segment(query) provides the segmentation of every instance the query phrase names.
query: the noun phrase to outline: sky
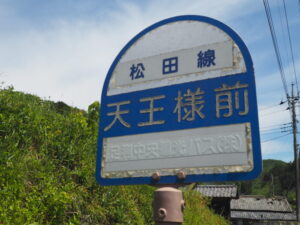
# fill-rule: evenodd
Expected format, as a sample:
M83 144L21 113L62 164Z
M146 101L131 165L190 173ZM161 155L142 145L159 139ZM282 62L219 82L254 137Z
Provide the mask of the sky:
M201 15L214 18L224 23L237 32L247 45L253 60L255 70L263 159L279 159L288 162L293 159L292 139L289 114L286 103L279 105L281 101L286 99L276 59L262 0L221 0L217 1L205 0L192 1L186 0L142 0L113 0L109 1L99 0L54 0L50 1L30 0L0 0L0 82L3 82L2 86L12 85L16 90L32 94L55 101L62 101L68 104L85 110L95 101L99 101L105 76L113 60L125 44L140 31L160 20L179 15ZM291 83L296 81L289 47L282 0L270 0L270 5L289 90L291 90ZM300 83L300 4L298 0L285 0L292 44L295 69Z

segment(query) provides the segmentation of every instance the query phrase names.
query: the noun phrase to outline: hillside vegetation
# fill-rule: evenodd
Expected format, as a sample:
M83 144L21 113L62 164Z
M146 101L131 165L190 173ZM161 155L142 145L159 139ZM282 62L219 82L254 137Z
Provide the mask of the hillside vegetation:
M43 100L36 96L14 91L13 88L1 88L0 94L0 224L11 224L15 225L22 224L99 224L103 225L126 224L146 225L153 224L151 203L154 187L144 185L128 186L114 186L104 187L97 184L94 177L95 165L99 102L90 105L87 112L69 106L62 102L55 103L47 100ZM224 219L212 213L207 207L208 201L191 190L185 193L186 200L185 225L210 224L228 224Z
M263 171L261 175L256 179L252 181L239 182L238 184L241 194L263 195L268 197L277 196L285 196L288 200L292 206L295 206L296 201L295 190L295 167L294 163L286 163L282 161L278 160L273 160L269 159L263 161Z

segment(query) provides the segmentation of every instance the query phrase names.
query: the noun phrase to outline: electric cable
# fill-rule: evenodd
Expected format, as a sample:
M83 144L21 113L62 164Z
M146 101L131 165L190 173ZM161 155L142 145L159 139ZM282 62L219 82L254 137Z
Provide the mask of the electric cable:
M283 1L284 10L286 21L286 25L288 33L288 37L289 43L291 54L293 66L295 81L296 83L297 95L299 95L299 91L297 75L296 70L294 56L292 43L291 38L289 24L288 20L286 7L285 0L281 0Z
M287 111L287 109L281 109L283 110L279 110L266 113L261 115L260 117L264 117L270 115L282 112Z
M265 10L270 30L274 48L277 61L279 68L280 73L283 86L283 87L288 100L289 95L288 92L288 91L285 74L283 68L282 61L279 50L278 45L277 39L273 23L273 21L272 17L268 0L263 0Z
M274 140L284 137L293 133L292 132L279 136L269 139L268 139L264 141L261 142L264 143Z

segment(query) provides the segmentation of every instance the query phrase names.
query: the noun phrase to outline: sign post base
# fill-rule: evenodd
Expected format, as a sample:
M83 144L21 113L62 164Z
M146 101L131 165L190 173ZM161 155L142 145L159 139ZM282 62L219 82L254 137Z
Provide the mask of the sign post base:
M173 187L161 187L154 192L153 209L153 215L155 223L155 225L181 225L183 222L183 216L184 204L183 195L182 191L177 189Z

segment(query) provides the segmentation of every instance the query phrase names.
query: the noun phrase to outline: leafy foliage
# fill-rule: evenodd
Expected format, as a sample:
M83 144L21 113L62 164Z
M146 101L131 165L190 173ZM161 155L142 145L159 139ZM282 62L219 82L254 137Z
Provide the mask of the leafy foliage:
M190 224L197 225L208 224L221 225L225 225L229 224L228 220L227 222L222 216L216 215L206 206L210 203L209 202L208 198L203 198L205 197L200 196L198 192L194 190L189 190L184 193L185 200L186 204L186 208L184 212L184 221L183 225L192 225Z
M263 161L263 171L260 176L256 179L252 181L247 181L237 183L242 194L262 195L269 197L276 196L285 196L294 207L296 202L295 195L295 167L294 163L286 163L282 161L278 160L273 160L269 159Z
M97 224L106 225L123 224L134 225L153 224L151 203L154 188L150 186L122 186L104 187L97 184L94 177L99 109L99 102L95 102L88 107L88 112L71 107L62 102L55 103L50 101L41 100L39 97L14 91L12 87L0 89L0 220L0 224ZM193 193L187 193L186 224L226 224L218 216L217 222L213 219L214 215L205 207L206 203L200 196ZM208 213L212 220L196 219L204 213ZM198 223L193 221L203 221Z

